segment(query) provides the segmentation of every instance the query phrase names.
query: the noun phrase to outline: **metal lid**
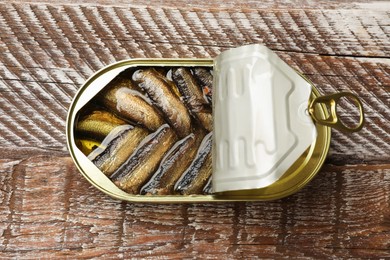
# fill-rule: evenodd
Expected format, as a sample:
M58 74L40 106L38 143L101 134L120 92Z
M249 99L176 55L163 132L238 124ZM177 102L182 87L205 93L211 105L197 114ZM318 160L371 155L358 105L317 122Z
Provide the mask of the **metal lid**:
M316 129L313 121L307 110L311 91L311 85L267 47L256 44L241 47L225 51L215 59L213 90L214 148L213 159L213 192L254 189L268 186L278 180L286 171L314 141L317 135Z

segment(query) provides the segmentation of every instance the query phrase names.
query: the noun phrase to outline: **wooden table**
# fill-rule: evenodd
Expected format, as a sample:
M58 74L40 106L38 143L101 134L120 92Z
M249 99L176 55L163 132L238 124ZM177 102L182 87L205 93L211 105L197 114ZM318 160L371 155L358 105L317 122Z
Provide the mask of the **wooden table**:
M340 1L306 1L301 5L293 1L244 2L231 0L214 2L171 0L147 4L142 1L82 0L31 2L26 1L0 2L0 9L0 203L0 258L79 258L84 257L123 258L216 258L223 259L264 257L268 258L379 257L390 257L390 9L390 2ZM361 133L347 134L333 131L330 152L324 167L310 184L298 193L285 199L267 202L171 205L134 204L117 201L96 190L77 171L67 151L65 137L65 121L68 107L76 91L90 75L104 66L122 59L144 57L214 57L227 48L261 42L278 53L282 59L313 81L323 94L345 91L356 93L364 103L367 122ZM339 108L346 121L356 119L356 114L348 105Z

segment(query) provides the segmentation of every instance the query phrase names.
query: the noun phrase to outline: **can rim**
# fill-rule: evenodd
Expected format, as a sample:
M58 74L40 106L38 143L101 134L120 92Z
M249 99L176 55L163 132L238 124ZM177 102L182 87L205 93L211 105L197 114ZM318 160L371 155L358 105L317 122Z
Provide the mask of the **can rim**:
M95 172L97 169L90 166L91 162L85 156L79 160L76 154L76 149L73 130L76 114L75 107L84 92L90 84L105 73L116 68L126 67L145 66L202 66L213 67L213 59L183 59L179 58L171 59L143 59L129 59L110 64L104 67L89 77L76 93L69 107L66 120L66 133L67 147L74 163L81 174L95 187L101 191L114 198L131 202L166 203L181 203L204 202L223 202L246 201L253 201L276 200L290 195L299 191L311 181L321 168L327 156L330 147L331 131L330 127L324 126L316 125L317 129L320 127L322 134L318 134L317 138L307 150L312 153L318 141L322 140L323 147L321 148L320 155L317 162L306 178L302 181L288 189L269 195L260 194L254 195L227 194L209 195L191 195L187 196L181 195L155 195L151 196L139 195L131 195L120 190L103 174L97 178L92 177L88 169ZM319 92L311 81L301 75L312 87L312 94L316 97L320 96ZM329 115L325 106L321 104L319 112L325 118ZM108 181L116 188L108 189L101 184ZM311 158L304 159L305 166ZM278 180L283 180L284 176Z

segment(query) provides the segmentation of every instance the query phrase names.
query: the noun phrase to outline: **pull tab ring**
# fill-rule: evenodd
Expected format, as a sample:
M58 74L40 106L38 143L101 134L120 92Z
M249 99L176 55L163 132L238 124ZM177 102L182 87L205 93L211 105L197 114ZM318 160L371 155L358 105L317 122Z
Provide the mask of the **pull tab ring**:
M334 128L341 131L346 132L356 132L362 129L365 120L364 117L364 113L363 106L361 102L357 96L351 93L347 92L341 92L333 94L319 97L318 97L311 101L309 105L309 110L308 108L309 113L316 123ZM349 127L343 124L338 117L337 112L337 104L341 97L347 97L351 99L358 107L360 115L359 122L357 126L353 127ZM321 103L329 108L330 113L329 118L323 119L316 117L315 110L316 105Z

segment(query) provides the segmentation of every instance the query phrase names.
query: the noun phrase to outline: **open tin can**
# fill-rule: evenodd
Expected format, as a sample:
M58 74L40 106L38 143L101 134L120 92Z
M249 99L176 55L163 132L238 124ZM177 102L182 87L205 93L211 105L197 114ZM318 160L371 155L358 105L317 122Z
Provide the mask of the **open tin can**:
M142 177L138 182L138 188L132 192L128 192L126 185L121 186L119 179L125 175L117 170L127 163L127 169L133 169L138 162L138 168L142 170L142 156L148 156L154 151L148 150L141 155L139 150L151 143L158 133L166 131L162 128L154 129L152 125L145 127L137 121L134 125L134 120L129 121L127 116L120 113L126 105L114 103L120 98L114 95L101 103L101 97L108 94L109 89L116 88L115 83L125 78L134 85L144 84L145 80L137 81L140 77L138 70L153 71L155 77L165 82L165 84L181 103L187 104L186 108L196 112L190 114L192 124L203 125L203 120L195 120L197 110L190 106L191 97L183 97L183 93L178 90L176 85L180 83L180 77L172 81L172 74L181 68L192 73L197 67L211 74L215 64L213 59L131 59L118 62L102 69L89 78L76 94L69 110L66 129L68 149L78 169L87 180L98 189L115 198L132 202L163 202L168 203L273 200L288 196L298 191L308 183L320 169L324 162L328 152L331 138L331 127L344 131L359 131L363 125L364 121L362 104L356 96L350 93L338 93L327 96L321 96L316 88L308 79L303 79L312 87L305 111L315 123L316 137L308 147L276 181L264 187L251 189L231 190L213 193L210 187L212 181L211 177L202 177L201 191L190 194L175 191L171 186L169 194L157 194L142 192L147 184L158 178L154 176L169 166L175 166L174 160L185 160L179 157L175 158L174 153L180 150L180 146L189 137L188 133L181 136L180 133L170 141L160 143L162 154L156 160L153 166L145 166L150 172L146 178ZM137 137L142 136L135 144L130 141L131 151L124 152L129 158L124 158L123 164L110 171L111 177L103 172L102 168L99 164L99 157L115 156L113 144L119 135L136 128L144 128ZM356 127L350 128L341 123L337 116L337 101L343 97L347 97L355 103L360 111L360 120ZM206 154L202 155L200 149L206 149L210 155L205 139L210 138L212 130L206 126L202 131L202 143L198 142L196 147L197 153L192 152L192 163L187 163L185 173L190 172L189 176L194 176L188 168L195 167L197 158L201 162L207 158ZM158 100L143 92L144 88L135 89L131 88L125 92L134 97L140 98L153 107ZM106 112L113 114L114 120L108 115L103 115L105 124L94 128L94 120ZM199 85L205 100L210 97L210 92L213 86ZM177 118L173 115L167 120L171 126L177 123L171 123ZM175 188L179 187L177 183L188 177L175 178ZM164 114L164 106L156 109L159 115ZM193 127L190 135L197 137L195 127ZM185 157L186 150L182 150ZM100 113L97 117L96 110ZM190 182L190 179L183 182Z

